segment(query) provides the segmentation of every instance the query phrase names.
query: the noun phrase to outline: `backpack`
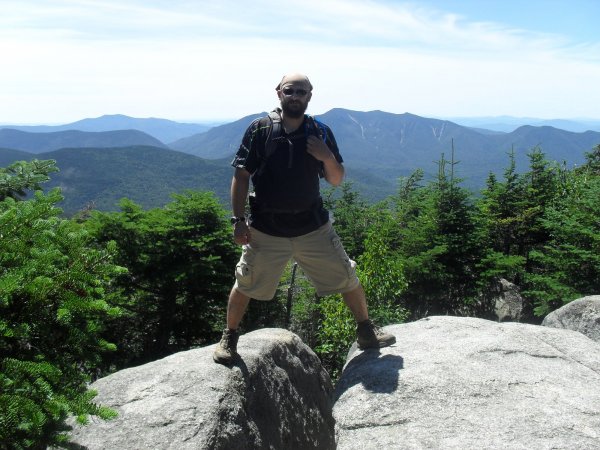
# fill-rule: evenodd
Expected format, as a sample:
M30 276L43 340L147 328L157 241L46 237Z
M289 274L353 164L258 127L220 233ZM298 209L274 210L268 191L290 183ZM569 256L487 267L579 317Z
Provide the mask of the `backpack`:
M270 125L266 140L264 153L261 157L259 168L257 170L257 174L261 175L264 171L268 159L275 151L279 142L283 140L287 141L290 148L293 144L287 137L283 135L283 128L281 116L281 109L277 108L268 114L267 119L269 121ZM306 114L305 131L307 136L311 134L316 135L326 143L327 133L324 124L317 120L312 116Z

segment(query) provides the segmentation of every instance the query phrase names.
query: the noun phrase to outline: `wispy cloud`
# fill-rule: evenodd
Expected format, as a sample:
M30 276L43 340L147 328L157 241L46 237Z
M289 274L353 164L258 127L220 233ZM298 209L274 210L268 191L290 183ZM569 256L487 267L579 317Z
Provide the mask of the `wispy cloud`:
M461 15L404 2L339 0L291 0L274 3L264 0L249 2L222 0L218 2L173 1L58 0L52 1L4 0L0 17L0 49L11 70L0 71L1 103L10 107L12 118L37 120L52 115L72 118L115 112L143 116L153 115L173 118L234 117L268 108L275 80L288 70L304 70L324 88L313 98L313 111L320 112L336 106L360 109L382 109L394 112L409 111L426 115L523 114L545 116L596 114L600 94L592 88L600 77L600 42L574 42L566 35L537 33L500 23L469 21Z
M222 0L218 2L167 1L63 0L49 1L9 0L4 2L4 14L0 15L2 35L22 38L28 36L41 36L96 39L112 41L133 40L195 40L207 37L229 39L249 36L305 42L317 42L350 46L396 46L400 45L437 48L508 51L518 49L548 49L569 47L568 39L557 35L546 35L490 22L469 22L459 15L402 2L390 3L377 1L333 0L288 0L274 5L271 1L261 0L246 3L233 0Z

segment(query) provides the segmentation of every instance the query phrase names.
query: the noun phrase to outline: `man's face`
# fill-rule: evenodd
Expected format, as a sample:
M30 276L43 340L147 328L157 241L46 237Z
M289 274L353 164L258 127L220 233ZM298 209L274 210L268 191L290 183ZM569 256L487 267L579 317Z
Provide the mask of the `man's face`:
M293 118L299 118L303 116L308 106L312 94L311 94L309 86L303 82L289 82L282 85L278 91L278 94L284 115Z

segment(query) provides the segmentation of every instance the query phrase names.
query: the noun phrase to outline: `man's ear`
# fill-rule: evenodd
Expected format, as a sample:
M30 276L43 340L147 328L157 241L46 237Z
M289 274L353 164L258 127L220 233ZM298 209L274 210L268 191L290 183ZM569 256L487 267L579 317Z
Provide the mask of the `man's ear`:
M307 95L307 102L309 102L311 100L312 96L312 92L310 91Z

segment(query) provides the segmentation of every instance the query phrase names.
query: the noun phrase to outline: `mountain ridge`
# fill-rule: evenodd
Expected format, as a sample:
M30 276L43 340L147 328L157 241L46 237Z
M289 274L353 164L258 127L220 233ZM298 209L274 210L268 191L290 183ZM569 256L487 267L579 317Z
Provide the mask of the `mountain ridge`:
M370 202L380 200L395 192L399 178L408 176L418 168L425 172L425 181L437 177L440 158L460 162L454 166L454 176L464 180L462 185L475 192L481 189L490 173L494 173L500 178L510 162L508 154L514 150L516 172L525 172L529 167L528 153L538 145L550 161L565 162L568 168L585 162L585 154L600 143L600 133L592 131L578 133L550 127L522 126L509 133L480 132L448 120L425 118L410 113L394 114L376 110L366 112L335 108L317 117L332 128L343 158L348 180L352 181L355 190ZM208 130L171 143L171 148L144 133L123 131L107 132L107 136L117 137L138 136L130 144L118 138L100 145L74 146L42 152L39 147L53 147L42 141L58 134L26 133L41 140L34 151L15 148L0 139L0 165L6 166L18 159L56 159L60 171L52 176L51 186L65 187L65 212L72 213L93 200L100 209L115 210L118 198L127 196L147 207L160 206L168 201L170 193L184 189L212 190L226 205L229 200L229 188L232 172L230 161L239 147L245 129L255 118L267 114L263 111ZM75 173L86 174L90 181L71 176ZM151 145L140 145L139 137L150 140ZM153 151L130 150L141 147L152 147ZM3 129L0 135L14 132Z
M128 130L132 129L140 131L150 135L164 143L174 141L178 139L210 129L212 125L193 123L176 122L171 120L151 117L149 118L137 118L128 116L121 114L114 114L110 115L105 115L95 118L87 118L70 123L61 125L1 125L0 129L5 128L9 128L22 131L39 133L42 132L52 132L73 130L95 132L122 130Z
M66 148L78 148L101 147L107 148L134 145L146 145L164 148L168 148L165 144L153 137L139 130L120 130L97 132L90 132L74 130L35 133L8 128L0 129L0 147L24 151L36 154Z
M542 126L550 126L568 131L578 132L593 131L600 131L600 120L584 118L578 119L544 119L524 117L501 116L483 117L447 117L446 119L467 127L499 132L511 132L523 125Z
M265 112L249 115L230 123L214 127L202 133L198 133L188 137L169 143L170 147L176 150L206 158L222 158L236 152L245 130L252 121L257 118L266 115L266 111ZM207 152L200 150L204 146L213 149Z

